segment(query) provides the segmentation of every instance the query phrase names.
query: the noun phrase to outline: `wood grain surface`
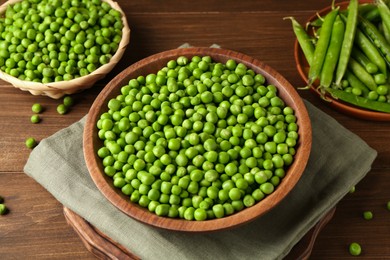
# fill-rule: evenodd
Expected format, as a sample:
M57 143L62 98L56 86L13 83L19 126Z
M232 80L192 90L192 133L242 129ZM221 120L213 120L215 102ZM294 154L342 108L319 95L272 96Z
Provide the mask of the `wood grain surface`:
M67 223L63 213L63 207L53 196L23 172L23 168L31 151L24 146L25 138L32 136L40 140L81 119L88 111L95 98L109 80L131 64L153 54L175 48L186 42L196 46L209 46L215 42L224 48L240 52L260 60L277 70L281 74L296 88L304 85L296 69L293 52L295 39L290 22L282 19L287 16L294 16L299 22L304 22L315 12L330 4L329 0L309 1L288 0L236 1L208 0L189 1L167 0L163 1L147 0L130 1L120 0L119 3L126 14L131 30L131 39L130 44L123 57L114 70L92 88L73 96L77 103L67 115L57 115L56 108L60 101L41 96L35 96L15 88L4 81L0 81L0 193L10 211L8 215L0 216L0 259L97 259L87 249L77 234ZM367 176L356 187L355 193L347 195L338 205L334 217L318 236L312 252L311 259L357 259L348 254L348 245L352 242L360 243L363 250L359 259L390 259L390 212L386 208L386 204L390 199L390 122L372 122L347 116L331 108L324 102L310 92L300 91L300 95L334 118L365 141L379 153ZM42 123L34 125L30 121L32 103L40 103L46 108L42 115ZM363 219L362 214L366 210L371 210L375 217L369 221Z

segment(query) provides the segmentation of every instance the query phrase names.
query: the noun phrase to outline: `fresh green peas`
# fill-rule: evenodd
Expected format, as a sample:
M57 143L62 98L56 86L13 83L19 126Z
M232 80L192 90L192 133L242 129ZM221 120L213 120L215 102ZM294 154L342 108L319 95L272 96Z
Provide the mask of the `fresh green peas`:
M37 145L37 141L34 139L36 138L30 137L26 139L25 143L26 147L32 149Z
M389 88L390 86L386 85L380 85L377 87L377 91L378 95L383 95L383 96L388 94L389 92Z
M107 111L103 112L96 125L104 145L96 152L103 162L105 175L113 178L113 185L121 190L132 202L137 203L157 215L199 221L231 215L254 205L275 190L286 173L286 167L292 163L298 138L298 124L292 108L286 106L278 95L276 86L266 85L255 91L256 84L264 84L266 80L244 65L233 60L216 64L208 57L182 58L167 62L167 66L158 71L136 79L131 79L128 84L122 87L118 96L109 100L107 104Z
M241 193L240 189L236 188L232 188L231 190L230 188L229 194L229 198L233 201L238 200L240 199L242 194Z
M155 213L159 216L167 216L169 214L170 208L168 204L161 204L157 205L157 206L155 210Z
M34 105L33 103L31 110L32 108L32 112L38 114L42 112L43 110L43 108L41 104L37 103L35 103Z
M57 107L57 112L62 115L67 113L68 111L68 107L63 104L59 104Z
M8 211L7 207L6 206L6 205L1 203L0 206L0 215L5 215Z
M273 184L269 182L266 182L260 185L260 190L265 194L271 194L274 190L274 186Z
M31 122L35 124L40 122L41 119L40 119L39 115L35 114L33 116L32 114L30 121L31 119Z
M371 220L373 217L373 213L370 211L364 211L363 214L363 218L366 220Z
M212 209L214 214L216 218L221 218L225 216L225 212L224 208L221 204L217 204L213 206Z
M68 1L63 6L57 5L48 5L46 1L33 1L24 0L9 6L4 18L4 26L0 26L0 33L3 39L0 54L4 61L0 68L4 72L20 79L45 83L74 79L88 74L109 61L116 51L122 38L122 31L123 25L120 13L112 8L109 4L101 1ZM64 74L63 69L67 65L59 66L54 60L61 62L69 62L73 61L81 66L70 66ZM38 73L26 73L27 70L37 71ZM92 12L85 12L79 10L95 10ZM27 6L21 9L17 6ZM86 60L89 64L83 65ZM25 73L31 75L26 77Z
M359 243L354 242L349 245L349 253L353 256L359 256L361 254L362 250L362 249Z

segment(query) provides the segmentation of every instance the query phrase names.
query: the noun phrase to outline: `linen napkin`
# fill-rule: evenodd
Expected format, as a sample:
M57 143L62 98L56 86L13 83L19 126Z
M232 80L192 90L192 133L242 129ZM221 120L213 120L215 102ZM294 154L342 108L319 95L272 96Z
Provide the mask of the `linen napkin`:
M242 226L229 230L203 234L186 233L163 230L143 224L127 216L107 201L94 184L85 165L82 148L82 135L85 118L43 140L32 152L24 169L25 173L33 178L44 187L61 203L78 214L102 232L125 247L136 255L144 259L250 259L282 259L302 237L362 179L370 169L377 153L357 136L346 129L336 121L306 101L305 102L312 123L313 133L312 151L304 173L297 185L279 205L264 216Z

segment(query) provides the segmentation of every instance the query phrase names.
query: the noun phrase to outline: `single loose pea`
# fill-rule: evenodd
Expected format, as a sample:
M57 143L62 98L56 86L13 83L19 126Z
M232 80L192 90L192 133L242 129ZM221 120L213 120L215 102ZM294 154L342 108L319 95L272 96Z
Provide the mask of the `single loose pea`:
M74 103L74 99L70 96L65 96L63 99L63 104L67 107L69 107L73 105Z
M358 256L360 255L362 250L360 244L359 244L355 242L354 242L349 245L349 253L353 256Z
M390 201L388 201L386 205L387 210L389 210L390 212Z
M35 123L39 123L40 121L40 116L36 114L34 115L32 115L31 118L31 122L35 124Z
M68 111L68 107L63 104L59 104L57 107L57 112L62 115L66 114Z
M373 213L370 211L364 211L363 214L363 218L366 220L371 220L373 217Z
M32 108L32 112L38 114L42 112L43 110L43 108L41 104L37 103L35 103L34 105L33 103L31 110Z
M8 211L7 206L6 208L5 204L0 204L0 215L5 215Z
M27 148L33 149L37 144L37 141L32 137L30 137L26 139L25 144Z

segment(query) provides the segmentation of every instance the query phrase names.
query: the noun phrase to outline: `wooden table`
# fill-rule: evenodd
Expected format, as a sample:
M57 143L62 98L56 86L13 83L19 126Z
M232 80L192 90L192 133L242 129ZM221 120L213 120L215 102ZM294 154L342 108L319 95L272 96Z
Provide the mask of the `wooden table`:
M208 46L216 42L222 47L247 54L265 62L280 72L296 87L304 85L295 68L293 52L294 37L290 22L282 19L290 15L303 22L316 11L330 4L331 1L266 0L258 1L232 1L210 0L186 1L171 0L159 1L151 0L127 1L123 0L119 2L126 14L131 30L130 45L121 61L107 77L99 82L91 89L75 95L76 104L67 115L57 115L56 106L62 101L40 96L34 96L18 89L0 80L0 193L11 213L0 217L0 259L91 259L95 258L84 246L78 236L66 222L63 213L63 207L55 198L31 178L24 174L23 168L31 151L24 146L25 139L31 136L40 140L77 121L87 113L91 104L107 82L126 67L139 60L152 54L177 47L186 42L196 46ZM390 213L386 208L386 202L390 200L390 122L373 122L352 118L332 109L310 92L300 91L301 95L326 113L332 116L348 129L357 134L379 153L367 176L357 185L355 194L349 194L339 203L334 217L320 234L314 246L311 259L345 259L352 258L348 252L348 244L355 241L362 245L363 251L360 259L390 259ZM41 103L46 109L42 116L42 123L33 125L30 121L32 103ZM374 218L369 221L363 219L361 213L366 210L374 212Z

